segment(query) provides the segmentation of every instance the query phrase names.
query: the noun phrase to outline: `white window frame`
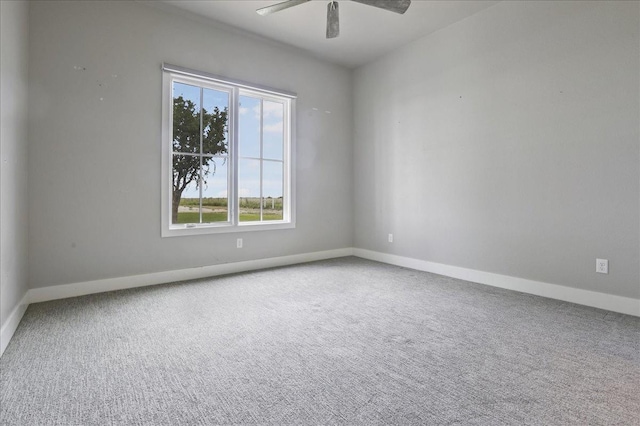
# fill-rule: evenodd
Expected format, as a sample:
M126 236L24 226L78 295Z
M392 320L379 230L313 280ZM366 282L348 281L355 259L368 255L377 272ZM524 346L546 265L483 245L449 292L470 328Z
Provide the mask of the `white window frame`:
M261 86L163 63L162 114L162 154L161 177L161 237L167 237L222 233L286 229L295 228L295 168L293 167L295 155L295 109L296 95L290 92ZM173 81L230 92L228 134L228 174L230 181L228 196L228 208L230 221L226 222L199 224L171 224L173 150L173 134L172 130L173 120ZM284 103L283 190L283 221L255 221L239 222L238 171L239 154L238 146L239 95L259 96L263 101L270 100Z

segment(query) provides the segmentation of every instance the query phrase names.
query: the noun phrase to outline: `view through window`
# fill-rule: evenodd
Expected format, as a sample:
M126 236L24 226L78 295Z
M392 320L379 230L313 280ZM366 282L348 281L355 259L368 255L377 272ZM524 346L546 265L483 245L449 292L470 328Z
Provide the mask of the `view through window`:
M200 228L212 230L246 225L277 224L292 224L291 193L291 174L290 170L292 97L209 78L168 71L165 67L165 85L169 85L171 108L167 133L170 137L171 168L170 209L169 220L162 220L173 230Z

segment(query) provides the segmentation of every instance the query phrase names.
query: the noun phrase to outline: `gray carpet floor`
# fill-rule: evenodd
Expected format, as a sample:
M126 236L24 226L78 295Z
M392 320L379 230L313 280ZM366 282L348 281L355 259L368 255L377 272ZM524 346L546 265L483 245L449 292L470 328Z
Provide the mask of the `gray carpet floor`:
M180 283L93 295L30 305L0 363L0 425L227 425L386 424L409 425L636 425L640 424L640 318L632 317L350 257L312 263Z

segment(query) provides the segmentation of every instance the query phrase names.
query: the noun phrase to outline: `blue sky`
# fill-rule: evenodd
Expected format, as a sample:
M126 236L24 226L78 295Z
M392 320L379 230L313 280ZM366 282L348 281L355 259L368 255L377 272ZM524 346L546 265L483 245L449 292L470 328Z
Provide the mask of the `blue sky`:
M283 193L283 172L282 168L284 128L283 123L284 105L276 102L266 101L262 102L262 109L260 99L244 95L240 95L239 117L239 197L260 197L260 189L260 120L261 114L263 121L263 197L281 197ZM208 175L207 183L203 189L203 197L226 197L228 168L227 159L223 157L214 157L216 171L214 175ZM220 91L206 88L203 92L203 107L209 112L216 106L222 110L229 107L229 93ZM200 101L199 87L174 82L174 98L181 95L199 105ZM194 198L199 196L199 192L194 182L183 193L183 198Z

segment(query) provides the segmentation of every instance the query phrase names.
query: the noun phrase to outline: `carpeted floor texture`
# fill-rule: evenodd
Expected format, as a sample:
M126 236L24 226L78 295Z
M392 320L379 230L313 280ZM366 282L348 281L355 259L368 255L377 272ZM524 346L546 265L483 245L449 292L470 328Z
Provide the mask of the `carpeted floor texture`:
M640 318L600 310L476 284L351 257L200 280L86 296L30 305L0 363L0 425L365 425L384 424L407 425L640 425Z

